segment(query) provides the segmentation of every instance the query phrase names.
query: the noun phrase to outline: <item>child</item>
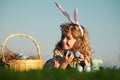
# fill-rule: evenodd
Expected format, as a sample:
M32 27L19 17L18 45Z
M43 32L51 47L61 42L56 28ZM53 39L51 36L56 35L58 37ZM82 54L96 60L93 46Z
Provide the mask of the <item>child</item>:
M54 51L54 58L50 60L47 61L45 65L48 65L53 68L60 68L65 69L69 66L73 68L77 68L80 72L84 70L89 71L91 70L91 63L90 65L91 59L91 50L89 44L88 38L88 34L85 28L78 23L77 18L77 10L75 9L74 13L74 17L75 21L73 21L67 13L63 9L60 5L56 3L56 5L61 11L68 19L71 22L69 23L65 23L61 25L60 24L61 30L61 39L56 45Z

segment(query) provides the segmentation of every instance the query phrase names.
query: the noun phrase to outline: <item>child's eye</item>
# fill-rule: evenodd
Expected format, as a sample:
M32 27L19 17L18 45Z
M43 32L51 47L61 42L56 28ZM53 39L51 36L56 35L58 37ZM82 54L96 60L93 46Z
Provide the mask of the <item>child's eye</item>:
M72 38L68 37L66 38L70 40Z

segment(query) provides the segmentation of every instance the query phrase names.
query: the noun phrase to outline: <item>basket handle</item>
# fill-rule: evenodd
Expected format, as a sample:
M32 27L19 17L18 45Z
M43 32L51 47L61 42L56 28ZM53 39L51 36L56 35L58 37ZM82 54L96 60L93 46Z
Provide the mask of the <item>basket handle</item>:
M40 47L34 38L29 35L19 33L17 34L12 34L10 35L3 41L1 50L2 54L2 60L5 61L4 52L5 46L7 41L11 38L17 36L22 36L27 38L31 40L32 40L32 41L35 45L37 49L38 57L39 60L40 58Z

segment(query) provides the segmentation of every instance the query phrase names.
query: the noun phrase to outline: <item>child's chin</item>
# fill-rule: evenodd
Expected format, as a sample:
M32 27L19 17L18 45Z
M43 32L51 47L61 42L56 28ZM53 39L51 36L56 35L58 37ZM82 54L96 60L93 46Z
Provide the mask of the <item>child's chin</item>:
M62 48L65 50L69 50L70 49L66 47Z
M63 46L63 49L67 50L71 49L67 46Z

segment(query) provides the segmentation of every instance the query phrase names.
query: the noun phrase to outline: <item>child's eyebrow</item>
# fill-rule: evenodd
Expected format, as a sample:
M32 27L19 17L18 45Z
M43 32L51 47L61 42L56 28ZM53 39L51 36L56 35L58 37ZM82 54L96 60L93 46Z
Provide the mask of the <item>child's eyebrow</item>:
M72 36L66 35L66 37L71 38L72 38Z

